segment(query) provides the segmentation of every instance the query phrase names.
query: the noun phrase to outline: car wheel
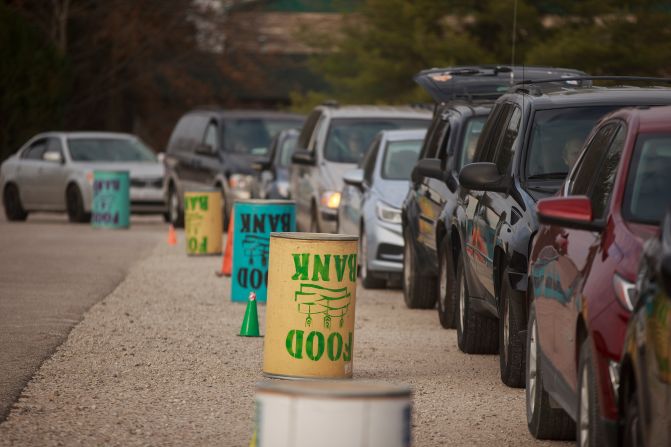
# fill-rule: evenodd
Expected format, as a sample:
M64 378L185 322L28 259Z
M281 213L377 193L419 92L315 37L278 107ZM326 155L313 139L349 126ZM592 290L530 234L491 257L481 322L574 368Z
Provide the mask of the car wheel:
M418 269L418 262L413 247L413 241L405 231L404 237L403 276L402 280L403 284L404 299L408 308L425 309L433 308L435 306L437 297L437 288L436 279L425 275L421 275Z
M362 227L360 238L360 249L359 253L360 265L359 273L363 287L367 289L385 288L386 282L384 279L376 278L372 272L368 268L368 248L366 232L363 226Z
M68 218L70 222L82 223L90 221L90 213L85 212L83 200L81 192L78 186L71 184L66 191L66 206Z
M605 445L605 438L600 423L598 393L593 365L594 360L592 356L591 340L589 337L581 344L578 372L578 408L576 438L577 440L576 444L580 447L593 447Z
M169 221L174 227L178 228L182 228L184 225L184 215L179 206L179 198L177 193L175 187L171 185L169 189L168 199L169 213Z
M571 440L575 437L576 424L562 408L553 408L550 403L550 397L544 388L541 371L541 352L538 335L538 329L534 306L532 304L529 315L526 346L526 410L528 429L533 436L538 439Z
M318 212L315 206L313 205L311 212L310 232L315 233L321 233L318 217Z
M23 207L20 197L18 187L13 184L9 184L4 188L3 201L6 218L10 221L26 221L28 214Z
M447 329L456 327L456 313L455 272L453 266L452 256L448 245L447 238L444 238L440 245L438 256L439 262L438 295L438 314L440 323L442 327Z
M458 315L457 324L457 331L458 345L461 351L470 354L492 354L497 352L498 344L498 333L497 320L473 311L470 307L470 299L464 269L463 257L458 257L457 274L457 282L456 286L459 291L459 298L457 304Z
M622 407L624 409L623 434L622 438L623 442L623 447L645 447L645 441L643 437L640 416L638 398L638 394L635 387L633 389L625 394L625 401Z
M519 313L518 306L512 305L511 298L513 293L508 278L508 270L503 272L503 277L500 289L499 332L499 347L500 369L501 379L503 383L510 387L519 388L524 387L524 369L525 371L523 341L518 334L522 331L522 317Z

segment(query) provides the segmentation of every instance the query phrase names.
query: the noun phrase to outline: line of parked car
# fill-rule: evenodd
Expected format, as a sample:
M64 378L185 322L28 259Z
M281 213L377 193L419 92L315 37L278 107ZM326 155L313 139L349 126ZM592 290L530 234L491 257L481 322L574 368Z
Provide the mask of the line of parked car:
M30 211L65 210L72 221L86 221L90 215L92 169L123 169L131 171L131 211L160 213L175 226L183 225L183 192L196 188L217 188L224 198L222 211L226 224L236 198L290 198L296 202L298 228L303 231L355 234L360 236L359 270L363 288L401 285L408 308L436 308L441 326L456 329L459 348L466 353L499 355L501 381L510 387L525 387L528 430L539 439L576 439L579 446L671 445L671 301L671 212L664 214L671 200L671 90L667 80L592 77L578 70L541 67L471 66L424 70L414 78L434 99L433 111L418 107L343 106L331 102L317 107L306 117L287 113L202 108L188 112L176 124L162 162L133 135L106 133L47 133L36 136L0 167L0 183L6 215L11 220L24 220ZM609 80L611 87L596 87L595 81ZM654 86L632 87L639 81L653 82Z

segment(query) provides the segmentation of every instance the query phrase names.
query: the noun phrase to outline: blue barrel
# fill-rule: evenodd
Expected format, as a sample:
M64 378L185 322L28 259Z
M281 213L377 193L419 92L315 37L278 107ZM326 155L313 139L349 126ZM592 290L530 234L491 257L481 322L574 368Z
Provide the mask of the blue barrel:
M267 298L267 286L270 232L290 232L295 231L296 224L295 215L295 202L284 200L238 200L234 204L233 265L231 280L231 297L234 302L246 302L251 291L256 292L257 301L265 302Z
M128 228L130 223L130 184L128 171L94 171L93 182L93 196L91 222L93 227L97 228L120 229Z

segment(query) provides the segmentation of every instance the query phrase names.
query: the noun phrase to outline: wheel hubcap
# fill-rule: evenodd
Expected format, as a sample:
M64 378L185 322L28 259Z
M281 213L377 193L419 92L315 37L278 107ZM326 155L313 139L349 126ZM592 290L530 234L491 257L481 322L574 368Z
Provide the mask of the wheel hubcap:
M584 367L581 376L580 403L580 441L579 446L584 447L589 445L588 439L589 431L589 388L587 367Z
M170 217L172 222L176 222L178 218L178 206L179 208L178 200L177 196L174 191L171 191L170 200Z
M533 415L535 407L537 388L537 330L535 319L532 323L531 333L530 334L529 353L528 372L527 370L528 383L527 387L530 398L526 400L529 404L530 414Z

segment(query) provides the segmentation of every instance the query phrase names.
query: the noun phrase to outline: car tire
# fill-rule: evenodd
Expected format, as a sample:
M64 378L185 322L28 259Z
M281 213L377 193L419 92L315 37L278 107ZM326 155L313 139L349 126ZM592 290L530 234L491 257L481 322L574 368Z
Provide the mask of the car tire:
M456 304L455 270L453 264L453 257L446 238L444 238L439 245L439 251L438 255L439 265L438 290L437 308L440 324L444 329L456 328L456 321L457 309Z
M184 227L184 214L182 210L180 210L179 203L179 198L175 187L171 184L169 188L168 196L169 216L169 222L176 228L180 228Z
M78 186L71 183L66 190L66 208L69 221L75 223L82 223L89 222L91 218L91 214L85 212L82 194Z
M19 191L17 186L11 183L5 186L3 194L3 199L4 209L7 220L12 221L25 221L28 216L28 212L23 207L20 197Z
M513 292L508 279L508 271L506 270L503 275L500 287L499 332L499 347L500 373L502 382L509 387L520 388L524 386L525 357L524 348L524 342L519 334L522 330L523 318L520 314L519 306L514 306L511 302Z
M409 237L408 232L404 232L403 280L402 278L404 298L407 307L413 309L428 309L432 308L436 305L437 297L437 285L436 278L424 275L422 275L418 269L418 261L413 248L413 239Z
M230 220L230 214L228 210L225 190L219 184L218 186L221 194L222 218L222 223L223 231L227 233L228 229ZM231 209L232 212L232 206Z
M465 278L464 263L462 256L458 257L457 274L457 282L456 286L458 290L457 310L458 314L457 323L457 331L458 347L462 352L472 354L493 354L497 352L498 346L498 327L496 319L481 314L471 309L467 283Z
M592 353L591 340L588 336L583 342L580 348L580 355L578 369L578 408L576 430L576 444L591 447L606 445L604 430L600 423L599 400L594 368L594 359Z
M645 447L645 441L643 437L640 414L637 389L636 391L635 385L632 389L627 391L624 395L625 400L622 406L624 410L624 415L622 426L622 447ZM628 382L626 386L631 386L634 385Z
M315 205L313 205L311 209L311 219L310 223L309 232L314 233L321 233L321 231L318 218L318 211Z
M359 269L359 273L363 287L367 289L375 289L384 288L386 284L386 280L375 277L373 272L368 269L367 242L367 236L363 224L361 228L359 257L360 261Z
M525 378L526 392L526 411L528 428L531 434L537 439L562 440L575 440L576 425L572 418L562 409L551 407L550 398L543 384L543 377L541 373L541 352L534 304L532 305L529 314L526 347L526 371Z

